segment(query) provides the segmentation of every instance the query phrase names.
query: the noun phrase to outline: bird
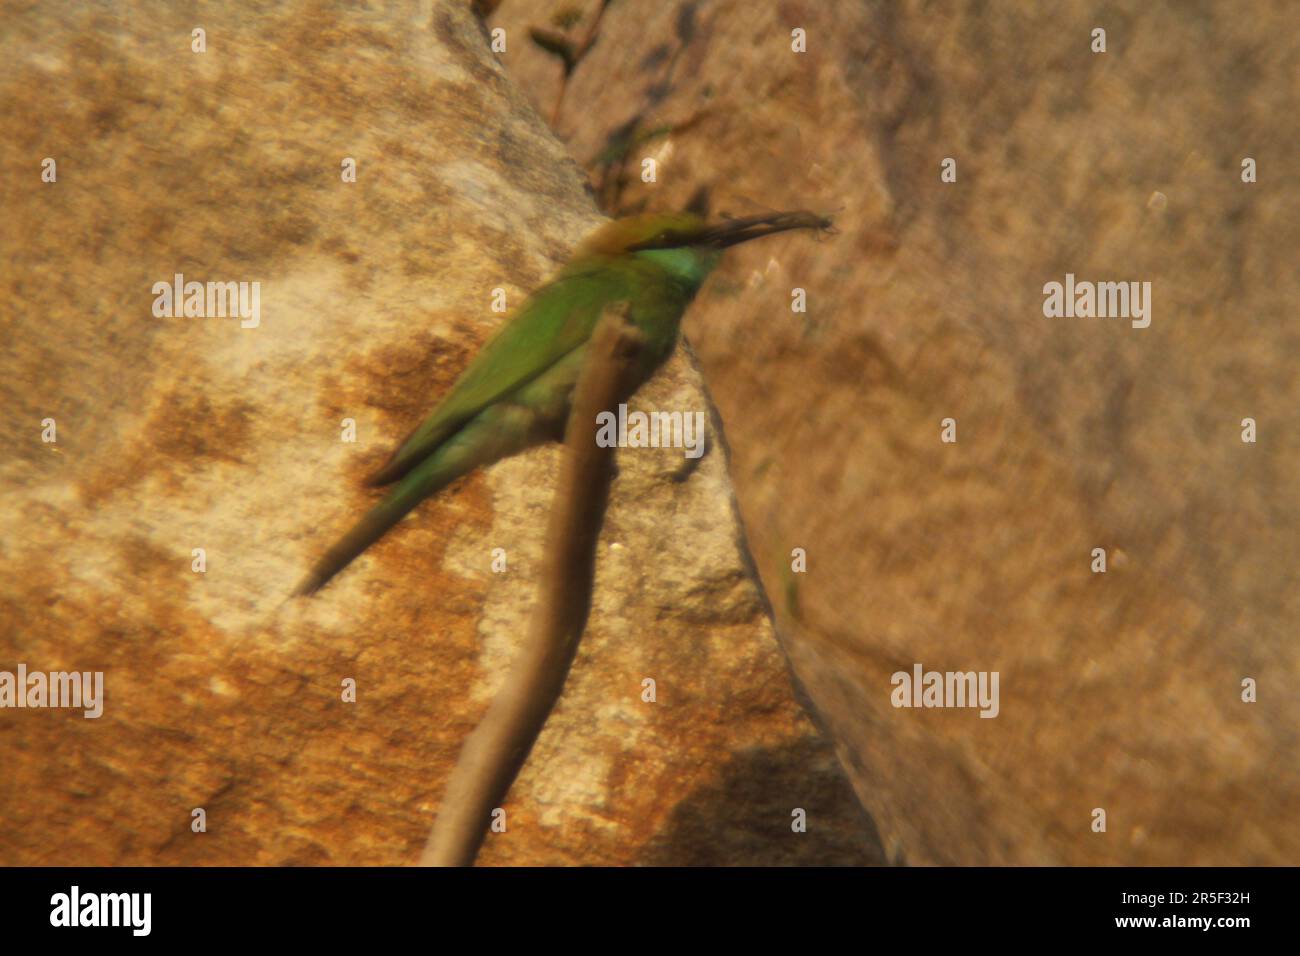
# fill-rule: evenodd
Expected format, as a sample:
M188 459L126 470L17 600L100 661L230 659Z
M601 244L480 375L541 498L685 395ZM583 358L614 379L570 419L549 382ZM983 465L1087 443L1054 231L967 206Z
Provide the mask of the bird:
M542 443L563 440L572 392L583 364L590 339L605 308L619 308L646 339L631 371L632 387L639 388L672 355L684 313L729 246L790 230L832 231L829 217L802 210L709 221L697 212L643 213L605 222L579 244L566 266L519 305L503 327L483 346L446 395L368 480L369 486L392 486L388 493L316 562L294 592L294 597L315 594L422 501L469 472Z

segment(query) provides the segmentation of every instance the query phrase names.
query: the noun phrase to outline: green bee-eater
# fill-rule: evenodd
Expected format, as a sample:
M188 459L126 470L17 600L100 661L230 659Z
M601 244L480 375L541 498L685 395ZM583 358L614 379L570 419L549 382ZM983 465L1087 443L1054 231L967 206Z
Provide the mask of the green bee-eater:
M512 318L482 349L442 401L370 480L371 485L397 485L320 559L296 591L306 595L319 589L424 499L474 469L549 440L563 440L570 398L585 356L587 344L605 308L624 303L629 319L647 339L632 376L638 388L673 354L683 314L727 246L795 228L829 229L830 220L807 212L789 212L711 223L691 213L638 215L604 224L585 240L559 274L522 303Z

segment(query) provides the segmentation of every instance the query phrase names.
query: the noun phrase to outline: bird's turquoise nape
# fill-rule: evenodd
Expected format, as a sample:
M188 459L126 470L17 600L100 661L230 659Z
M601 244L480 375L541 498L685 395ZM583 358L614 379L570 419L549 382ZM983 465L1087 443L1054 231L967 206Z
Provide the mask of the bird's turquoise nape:
M423 500L474 469L563 436L571 395L595 327L606 307L625 302L629 319L647 339L635 374L639 388L673 352L686 308L729 246L793 229L831 230L830 218L798 210L711 223L691 213L637 215L604 224L583 241L560 273L525 300L498 333L489 340L443 399L370 480L371 485L395 487L319 560L294 593L305 596L320 589Z

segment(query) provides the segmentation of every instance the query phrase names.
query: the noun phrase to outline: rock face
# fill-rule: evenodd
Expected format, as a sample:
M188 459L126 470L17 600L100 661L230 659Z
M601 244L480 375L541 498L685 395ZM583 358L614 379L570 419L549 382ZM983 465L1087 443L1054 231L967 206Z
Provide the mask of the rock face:
M0 161L6 226L0 257L6 347L0 360L4 460L0 464L0 669L103 671L106 697L99 720L66 710L0 710L0 864L399 864L416 860L462 740L483 712L525 630L559 448L540 449L472 476L423 506L315 599L285 601L304 569L374 498L360 482L451 382L502 318L490 308L497 288L514 304L559 264L598 218L578 169L491 55L481 26L462 3L384 3L384 13L325 3L259 3L256 13L213 5L196 18L161 0L90 9L71 2L10 11L0 43ZM507 804L507 832L491 836L480 859L489 863L872 862L881 852L826 742L797 705L759 595L747 576L722 452L680 481L681 450L621 453L589 630L562 701ZM155 316L155 284L190 280L260 283L257 319ZM635 402L642 407L707 408L698 376L683 354ZM808 833L791 832L793 809L808 811ZM41 182L44 158L55 160L56 182ZM206 833L192 832L194 809L205 811ZM53 419L56 443L42 441L43 420ZM656 702L642 700L647 677L656 681Z
M1300 857L1296 814L1300 600L1293 582L1300 536L1296 369L1300 186L1290 173L1300 125L1295 78L1300 52L1286 5L1258 6L1248 18L1224 8L1155 3L1130 12L1102 5L856 4L673 1L610 5L564 92L556 129L601 184L609 210L681 206L701 186L712 187L715 209L838 208L839 236L818 245L799 237L737 249L686 324L727 428L744 528L775 607L784 644L894 858L924 864L1283 864ZM547 116L559 96L559 61L528 41L529 26L564 27L563 8L587 11L568 31L585 38L596 4L507 0L490 21L510 39L503 63ZM891 674L925 669L1000 673L1000 715L891 707ZM1044 317L1044 284L1077 279L1152 283L1152 321ZM807 574L790 573L792 549L807 549ZM793 288L806 289L807 313L790 313ZM1242 702L1244 680L1258 681L1258 703ZM655 183L640 179L645 158L658 161ZM1258 182L1242 182L1244 159L1257 162ZM1245 418L1258 424L1258 441L1242 442ZM1107 570L1094 574L1094 548L1106 549ZM792 52L793 30L805 31L806 53ZM955 444L940 440L947 419L955 419ZM1106 52L1093 52L1095 29L1106 30ZM956 181L941 180L946 158L955 160Z

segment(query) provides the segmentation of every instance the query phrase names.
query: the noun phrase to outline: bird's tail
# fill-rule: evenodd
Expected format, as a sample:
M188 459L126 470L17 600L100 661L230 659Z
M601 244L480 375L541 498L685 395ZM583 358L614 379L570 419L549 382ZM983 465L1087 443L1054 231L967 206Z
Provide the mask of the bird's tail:
M317 591L394 526L421 501L478 467L516 453L551 436L538 434L534 415L531 410L519 406L497 405L486 410L446 441L422 463L413 469L339 541L322 556L295 591L295 595L309 595Z
M341 539L322 556L295 590L294 595L309 595L317 591L396 524L423 499L455 478L449 477L440 482L427 480L418 482L415 475L410 475L375 506Z

